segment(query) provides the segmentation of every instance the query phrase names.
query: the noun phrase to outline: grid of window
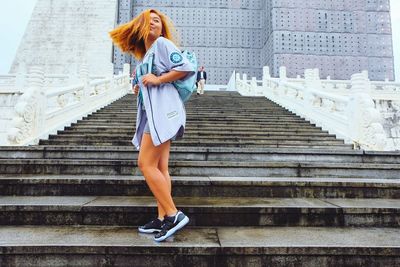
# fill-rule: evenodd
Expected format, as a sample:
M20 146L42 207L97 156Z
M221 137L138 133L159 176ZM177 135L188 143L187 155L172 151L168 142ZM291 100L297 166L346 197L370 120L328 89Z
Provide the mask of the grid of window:
M321 77L331 76L332 79L349 79L351 74L364 70L368 70L373 80L394 79L392 43L389 0L252 0L120 0L119 21L126 21L148 8L157 8L169 16L174 21L180 35L182 48L188 48L196 53L200 63L210 71L210 83L222 84L227 82L233 70L248 72L249 76L256 75L261 79L261 70L264 65L270 66L273 75L278 76L280 66L286 66L288 77L295 77L303 74L305 68L319 68ZM122 63L129 61L116 50L114 57L116 68L122 69Z

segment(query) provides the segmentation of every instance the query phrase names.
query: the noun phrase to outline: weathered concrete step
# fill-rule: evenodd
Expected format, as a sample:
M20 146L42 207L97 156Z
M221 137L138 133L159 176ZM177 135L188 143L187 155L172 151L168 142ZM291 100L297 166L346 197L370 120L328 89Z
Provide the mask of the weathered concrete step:
M174 176L224 176L253 177L251 176L264 177L336 177L377 178L384 178L395 179L400 177L400 164L382 164L360 163L321 163L317 162L313 163L307 162L252 162L217 161L170 161L170 174ZM130 160L86 160L82 159L76 160L54 159L0 159L0 174L74 174L81 175L86 174L91 175L95 174L108 175L120 174L125 175L141 175L138 167L136 161Z
M187 117L192 118L210 118L215 117L222 118L229 117L242 118L246 118L246 116L257 118L292 118L301 119L301 117L295 114L289 113L283 110L281 113L275 112L272 115L270 111L259 111L255 112L239 110L235 111L216 110L212 112L207 112L206 114L202 114L197 111L186 111ZM135 110L122 110L119 112L112 110L100 110L92 114L88 115L89 118L103 117L110 118L114 118L118 117L123 118L129 118L134 117L131 115L136 115L137 111Z
M193 126L198 127L210 126L217 130L220 126L240 127L244 127L253 126L258 127L262 126L277 127L281 127L286 128L284 127L297 128L312 128L316 125L305 122L265 122L267 121L254 123L250 122L237 122L233 121L231 122L227 121L223 121L216 123L211 122L213 121L207 121L201 122L191 121L193 122L187 121L187 127ZM133 120L129 122L120 122L116 121L112 122L101 122L91 121L81 121L78 123L72 123L71 126L74 126L78 124L83 125L93 125L114 127L123 125L128 126L135 127L135 121Z
M218 161L239 161L243 162L252 161L265 161L304 162L318 162L371 163L400 164L400 152L373 152L347 149L343 150L329 148L323 149L307 149L285 148L235 148L217 147L213 148L199 147L182 147L172 146L170 157L173 160ZM5 159L14 159L21 158L32 159L36 158L51 159L115 159L121 159L132 160L137 159L138 151L132 146L97 146L44 146L12 147L0 147L0 158Z
M344 142L335 138L335 136L319 135L310 136L306 135L288 134L263 134L255 135L249 134L235 135L234 137L230 134L211 133L207 134L198 134L186 133L184 138L186 141L195 140L235 140L239 141L250 140L276 140L274 141L283 140L303 140L307 142L310 141L329 141L338 142L343 144ZM132 139L134 133L107 133L95 132L89 134L85 132L63 132L56 135L50 135L48 139L71 139L90 140L94 139L98 140L107 141L105 140L115 139L119 140L124 139Z
M301 124L311 124L310 122L305 120L301 118L294 118L286 117L282 118L276 117L268 117L270 118L262 117L252 117L254 118L248 117L244 118L230 117L222 117L218 118L208 117L196 118L186 117L186 121L191 123L195 122L202 123L206 122L213 123L217 123L219 124L224 122L227 123L245 123L249 124L250 123L254 124L263 123L279 123L284 122L294 124L298 123ZM136 116L122 118L118 116L114 118L105 118L101 116L96 117L92 117L82 119L77 122L114 122L112 121L128 123L132 121L132 120L136 120Z
M302 136L317 137L315 136L327 137L331 137L336 138L336 136L332 134L326 132L316 131L312 132L308 131L294 131L288 130L279 132L275 130L263 131L257 130L239 131L234 129L230 130L220 130L217 132L213 130L189 129L191 128L185 130L185 137L192 135L201 136L206 136L220 134L218 135L241 136L291 136L295 135ZM112 128L105 128L87 127L85 128L71 128L67 130L58 131L57 135L74 134L82 133L87 134L96 134L100 133L115 134L125 134L133 136L135 132L135 129L129 128L118 129Z
M325 143L333 144L337 143L342 145L344 142L335 138L336 137L317 136L309 137L311 136L283 135L276 135L252 136L244 135L246 136L219 135L216 133L210 136L194 135L189 134L184 137L184 141L212 141L216 142L227 141L233 141L244 142L249 141L258 142L261 144L267 143L269 144L273 142L274 144L278 142L283 140L288 141L299 141L307 143L317 142L320 144L327 144ZM74 134L66 134L50 135L49 138L51 140L73 140L88 141L95 140L100 142L103 141L107 142L114 140L131 140L134 135L122 134L103 134L99 133L95 134L76 133Z
M246 99L242 98L220 98L219 101L213 101L212 97L203 101L189 101L184 104L188 108L208 108L216 110L226 107L234 110L240 108L260 109L261 108L282 108L281 106L271 101L266 98L253 98ZM119 100L120 101L116 101L111 105L107 107L119 107L124 108L126 107L135 108L137 104L137 100L131 101L132 100L127 101L123 101Z
M223 113L227 114L231 113L233 114L242 113L253 113L257 114L258 113L263 114L267 113L274 114L283 114L292 115L296 116L296 114L288 110L281 107L276 106L272 107L261 103L254 103L253 106L247 106L239 104L233 105L229 105L223 104L223 106L219 108L217 107L201 105L198 106L186 105L185 109L189 113L197 114L201 114L202 111L204 114L211 113ZM132 105L122 105L119 107L112 105L102 109L99 109L99 112L114 112L118 113L131 112L136 112L137 108L136 103ZM255 104L259 107L254 107Z
M281 115L277 114L271 115L270 112L260 113L262 112L255 113L247 112L245 113L242 111L235 113L232 112L228 113L222 112L218 112L203 114L187 112L187 118L193 119L194 118L224 118L228 117L237 118L263 118L296 119L302 119L301 117L293 114L282 113ZM113 118L111 119L118 118L136 118L136 112L128 112L124 112L116 113L110 112L97 112L89 115L85 118L103 118L108 119Z
M257 108L259 109L239 108L229 109L229 107L225 107L220 109L212 108L198 108L194 109L187 106L186 111L188 116L198 116L205 115L203 116L220 115L234 115L243 116L244 114L257 115L261 117L266 116L279 116L287 117L299 118L301 117L287 110L280 108L269 109L265 107ZM137 113L137 108L135 104L135 107L129 108L113 108L101 109L96 111L95 115L121 115L125 116L134 115Z
M297 116L296 114L280 106L275 105L275 106L264 103L263 102L253 103L252 104L236 102L237 103L229 104L228 103L216 104L219 106L214 106L208 104L203 103L199 103L198 105L190 103L185 106L185 110L189 113L198 114L199 111L205 111L208 113L222 113L227 114L232 113L236 114L241 113L247 113L264 114L270 112L284 113L293 115ZM98 110L100 112L121 112L125 111L132 112L137 112L137 103L123 104L112 103L111 105L105 107Z
M298 141L282 140L278 141L262 140L245 140L241 141L233 140L227 140L223 141L215 140L202 140L198 139L194 140L189 140L181 139L181 140L173 142L174 146L186 146L209 147L253 147L268 148L266 147L275 148L279 147L286 148L292 147L301 148L330 148L336 147L339 149L352 149L352 145L348 145L344 144L340 141ZM60 138L51 140L41 140L39 145L58 145L81 146L87 145L88 146L132 146L131 138L116 140L109 140L105 141L99 140L72 140L64 139Z
M274 118L245 118L241 119L232 117L233 118L192 118L188 117L186 121L189 123L194 122L198 123L203 122L211 122L220 124L221 123L257 123L261 122L266 123L287 123L298 124L296 123L305 124L310 124L310 122L300 119L284 118L286 119ZM76 122L78 123L83 122L87 123L88 122L103 124L101 123L130 123L136 119L134 118L106 118L100 117L98 118L85 118Z
M365 226L396 227L400 226L400 199L349 199L283 198L256 198L198 197L174 197L175 204L191 218L190 225L195 226L340 226ZM153 196L54 196L2 196L0 200L0 225L141 225L149 221L157 212L157 203Z
M196 177L174 176L172 180L173 197L240 197L285 198L365 198L400 199L400 179L373 179L351 178L327 178L321 177L317 178L275 177ZM71 175L18 175L14 176L0 176L0 186L3 196L126 196L152 196L142 176L117 176L81 175L77 176Z
M306 227L220 227L198 228L187 227L161 244L153 242L153 235L139 234L136 227L102 226L5 226L0 229L0 262L5 266L35 266L47 267L62 266L131 266L134 262L136 267L161 266L209 267L260 266L286 267L291 266L348 266L357 267L400 266L400 228Z
M218 125L218 127L212 124L205 125L187 124L185 130L202 131L238 131L244 131L251 132L255 131L274 132L293 132L316 133L327 133L326 131L322 131L320 127L307 126L307 125L299 127L297 125L291 126L280 126L280 127L268 125L246 125L246 127L239 125L235 125L234 127L225 125ZM91 125L75 124L72 126L63 128L66 130L73 129L100 129L104 130L111 129L124 129L135 130L135 126L119 125L118 128L107 125Z

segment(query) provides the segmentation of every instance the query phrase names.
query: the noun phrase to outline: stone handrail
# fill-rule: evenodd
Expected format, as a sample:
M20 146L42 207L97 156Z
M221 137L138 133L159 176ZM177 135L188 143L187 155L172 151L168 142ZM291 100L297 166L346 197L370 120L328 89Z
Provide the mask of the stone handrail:
M20 90L23 90L25 86L29 86L27 83L27 79L26 74L19 73L17 74L6 74L0 75L0 90L5 89L16 88L20 88ZM67 84L74 84L79 82L79 77L74 77L77 75L54 74L48 74L50 75L45 75L44 80L44 86L49 87L63 87ZM96 76L91 75L89 80L101 80L107 78L104 76L96 75Z
M305 70L304 79L298 77L294 79L286 77L286 69L281 66L279 79L270 77L268 67L264 67L262 84L260 85L256 78L248 79L245 73L241 79L240 74L236 73L236 89L240 94L250 96L264 96L326 130L358 148L369 150L382 151L400 150L400 84L392 82L370 82L366 71L352 75L351 81L320 80L318 70Z
M91 113L107 105L130 92L129 73L127 65L124 73L116 76L90 82L87 67L81 71L81 80L78 84L61 88L53 88L46 90L44 86L44 75L41 67L33 67L28 76L29 86L19 98L14 108L15 114L10 127L7 132L7 140L6 144L2 143L1 145L27 145L38 144L39 139L47 139L49 134L53 134L74 122Z

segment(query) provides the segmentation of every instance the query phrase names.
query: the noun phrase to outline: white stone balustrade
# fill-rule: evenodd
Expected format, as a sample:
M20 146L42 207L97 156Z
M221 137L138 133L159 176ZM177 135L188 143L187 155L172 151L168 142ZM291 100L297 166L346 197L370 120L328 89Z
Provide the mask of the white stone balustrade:
M13 89L17 89L23 91L28 84L26 78L26 73L21 73L19 74L12 74L0 75L0 91L3 91ZM50 75L45 75L44 80L44 87L64 87L67 85L71 84L71 75L59 74L54 74ZM91 80L101 80L106 78L105 76L97 75L92 75L88 78Z
M123 74L103 79L90 80L87 66L83 65L79 74L79 83L70 86L54 88L46 87L45 80L45 76L41 67L32 67L27 76L27 86L25 90L18 90L0 91L0 105L3 110L0 122L1 126L0 135L0 145L28 145L37 144L40 139L46 139L49 134L55 133L65 127L100 108L107 105L130 92L129 71L129 67L126 66Z
M296 79L286 77L286 67L280 67L280 78L271 78L268 67L264 66L262 84L254 78L248 80L247 75L236 73L236 89L240 94L248 96L264 96L304 118L345 140L345 142L361 149L379 151L387 151L400 150L400 83L388 82L379 82L369 81L367 71L352 75L352 79L348 81L336 80L321 80L317 69L305 70L304 78L297 77Z

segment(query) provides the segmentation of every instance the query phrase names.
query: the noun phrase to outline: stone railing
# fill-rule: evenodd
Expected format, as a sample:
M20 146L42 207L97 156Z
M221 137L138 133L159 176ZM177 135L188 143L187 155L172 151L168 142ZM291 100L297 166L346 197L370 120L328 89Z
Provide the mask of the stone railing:
M0 90L9 89L13 89L17 88L22 90L29 85L27 81L27 73L19 73L17 74L12 74L0 75ZM79 83L79 76L75 75L52 74L54 75L44 75L44 86L48 88L49 87L64 87L69 84L74 84ZM96 80L102 80L106 78L105 76L90 76L89 78L91 81Z
M44 81L44 73L40 67L33 67L27 75L27 83L28 85L24 91L0 91L0 100L3 99L5 111L7 107L12 108L8 113L9 117L3 116L0 122L5 132L0 133L0 145L25 145L38 144L39 139L47 139L49 134L55 133L65 127L100 108L104 107L119 98L125 95L130 91L129 74L129 65L125 65L123 74L107 78L90 81L87 67L83 67L80 72L80 82L74 85L65 87L51 88L46 87Z
M236 89L240 94L250 96L264 96L284 107L343 139L349 144L353 144L357 148L378 151L387 151L400 150L400 83L388 82L371 82L366 71L352 75L351 81L319 80L319 70L315 69L305 70L304 79L299 77L292 79L286 77L286 67L280 67L280 78L270 78L269 67L263 67L263 80L247 79L246 74L236 74Z

